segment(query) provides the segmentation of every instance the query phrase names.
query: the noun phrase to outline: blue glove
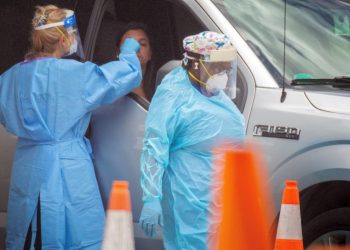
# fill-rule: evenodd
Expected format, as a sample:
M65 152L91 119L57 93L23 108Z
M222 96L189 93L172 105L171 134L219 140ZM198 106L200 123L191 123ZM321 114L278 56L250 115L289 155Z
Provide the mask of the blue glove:
M158 224L161 225L163 224L162 219L162 212L161 207L160 200L156 199L156 200L147 201L145 202L141 212L140 221L141 228L148 237L153 238L156 236L156 229Z
M123 53L128 53L133 52L138 53L140 49L140 45L138 41L133 38L126 38L126 39L121 46L120 51Z

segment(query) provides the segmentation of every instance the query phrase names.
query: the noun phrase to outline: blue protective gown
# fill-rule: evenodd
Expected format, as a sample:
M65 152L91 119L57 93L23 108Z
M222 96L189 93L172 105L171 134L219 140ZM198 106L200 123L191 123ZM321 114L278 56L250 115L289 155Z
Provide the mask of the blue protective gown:
M2 75L0 79L0 120L7 130L18 137L11 179L8 209L6 249L22 250L30 222L35 233L37 201L40 193L41 217L41 236L43 249L100 249L104 226L104 211L99 192L90 155L91 151L90 143L84 136L91 115L91 111L102 105L107 104L126 94L139 85L141 78L141 69L139 61L135 53L120 54L120 61L114 61L101 66L96 65L90 62L82 63L73 60L49 58L43 58L17 64ZM31 241L34 242L34 234Z
M157 89L149 109L145 130L144 146L141 161L141 183L144 193L144 201L158 198L162 200L162 208L164 224L163 228L164 244L167 250L184 249L203 250L207 248L208 231L214 228L209 222L209 218L214 218L215 212L209 205L211 198L211 189L213 172L212 165L213 156L212 151L214 145L223 140L228 140L241 143L245 134L244 118L232 101L221 91L215 96L207 97L192 85L185 70L181 68L177 68L168 74Z

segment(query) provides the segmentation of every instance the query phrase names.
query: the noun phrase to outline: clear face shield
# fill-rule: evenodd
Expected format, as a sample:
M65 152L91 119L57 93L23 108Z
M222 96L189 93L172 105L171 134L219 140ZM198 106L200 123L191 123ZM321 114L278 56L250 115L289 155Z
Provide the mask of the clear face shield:
M202 57L201 59L197 59L192 57L185 53L185 60L192 60L194 66L188 72L190 77L195 81L200 84L201 88L212 94L215 94L221 90L225 92L230 99L234 99L236 95L237 64L237 50L233 47L228 49L216 50L210 51L210 54Z
M76 22L76 17L75 19L74 11L70 10L66 10L66 17L63 21L54 23L50 23L42 25L39 26L34 29L37 30L42 30L55 27L57 28L58 31L62 33L62 35L66 36L68 40L69 40L71 44L69 50L65 56L68 56L73 54L77 54L80 58L84 58L84 54L82 45L78 29ZM61 30L56 27L63 26L66 29L68 36L61 31Z

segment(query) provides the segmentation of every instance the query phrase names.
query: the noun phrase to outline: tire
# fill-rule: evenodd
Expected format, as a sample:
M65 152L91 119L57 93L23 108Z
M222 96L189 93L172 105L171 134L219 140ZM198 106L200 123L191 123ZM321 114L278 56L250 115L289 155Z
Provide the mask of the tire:
M325 234L330 233L337 231L347 231L346 234L350 236L350 207L342 207L344 208L339 208L327 211L317 216L306 224L303 228L303 237L304 245L305 249L311 245L314 241Z

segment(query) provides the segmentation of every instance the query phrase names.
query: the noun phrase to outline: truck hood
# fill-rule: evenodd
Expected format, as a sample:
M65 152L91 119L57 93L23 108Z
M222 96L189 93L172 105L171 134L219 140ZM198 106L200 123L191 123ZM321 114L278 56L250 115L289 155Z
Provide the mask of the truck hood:
M340 93L318 92L305 92L305 94L308 99L314 107L321 110L334 113L338 113L350 115L350 93L343 93L345 94Z

